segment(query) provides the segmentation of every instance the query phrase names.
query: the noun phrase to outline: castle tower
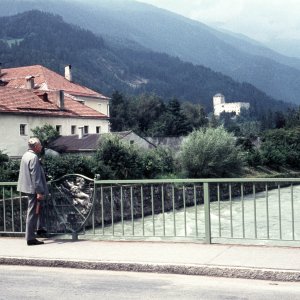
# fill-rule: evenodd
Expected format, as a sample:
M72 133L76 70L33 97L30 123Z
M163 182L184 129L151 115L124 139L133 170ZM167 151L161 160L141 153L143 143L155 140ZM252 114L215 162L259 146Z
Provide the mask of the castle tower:
M224 104L225 102L225 96L219 93L213 96L213 106L215 107L217 105Z

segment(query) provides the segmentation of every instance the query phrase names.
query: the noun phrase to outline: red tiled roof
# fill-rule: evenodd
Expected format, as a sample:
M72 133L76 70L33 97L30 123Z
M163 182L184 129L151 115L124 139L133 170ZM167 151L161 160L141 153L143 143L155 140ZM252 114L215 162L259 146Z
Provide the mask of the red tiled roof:
M13 113L30 114L56 117L58 116L62 117L95 118L107 118L107 116L65 95L64 100L64 110L60 109L58 105L59 94L57 91L47 92L47 101L43 100L43 92L20 88L11 88L6 86L4 87L0 87L0 113Z
M40 65L35 65L31 66L20 67L14 68L2 69L0 77L2 81L8 81L7 87L22 88L26 88L26 76L34 76L34 80L35 84L34 88L36 89L48 91L59 90L63 90L67 93L74 95L90 97L95 97L105 99L109 99L109 98L88 88L75 83L71 82L64 77L49 69Z

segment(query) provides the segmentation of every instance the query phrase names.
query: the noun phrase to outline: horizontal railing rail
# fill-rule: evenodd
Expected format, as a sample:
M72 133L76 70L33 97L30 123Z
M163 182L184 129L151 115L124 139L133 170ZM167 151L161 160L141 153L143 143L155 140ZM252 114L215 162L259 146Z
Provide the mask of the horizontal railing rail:
M218 178L216 179L162 179L140 180L93 180L92 187L94 200L91 212L87 214L84 227L79 233L85 238L102 239L183 240L211 243L234 242L245 243L290 242L295 244L300 241L300 178ZM4 182L0 184L0 234L22 234L25 230L26 208L26 200L16 190L16 183ZM53 207L56 203L50 200L47 209L48 218L52 220L51 233L56 236L71 233L58 221L52 222L57 217L53 211ZM68 174L62 178L68 178Z

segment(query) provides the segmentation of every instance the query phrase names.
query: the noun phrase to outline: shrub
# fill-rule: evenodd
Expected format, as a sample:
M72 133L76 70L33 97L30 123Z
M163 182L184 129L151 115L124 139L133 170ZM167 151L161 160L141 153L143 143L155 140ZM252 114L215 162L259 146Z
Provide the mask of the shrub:
M114 135L108 134L100 140L99 146L95 155L94 160L95 165L93 169L94 172L100 174L101 179L134 179L142 177L142 162L141 155L139 155L138 149L131 145L126 144L118 137Z
M263 142L260 149L263 163L268 166L274 168L286 167L299 168L300 164L300 128L298 127L291 129L278 129L270 130L265 133L263 137Z
M235 139L233 134L229 133L222 127L218 127L216 128L211 128L195 130L185 138L182 144L178 159L182 167L184 173L189 177L199 178L204 177L231 177L241 173L244 162L244 154L240 147L236 145Z
M33 133L35 137L39 138L40 141L43 146L43 147L47 147L50 141L51 141L57 138L59 135L58 131L52 126L50 124L46 124L40 127L38 126L31 130Z
M148 150L137 148L133 145L129 145L118 137L110 134L109 134L101 139L96 155L94 157L94 165L93 169L94 173L100 174L101 179L130 179L155 178L173 172L174 167L173 158L169 151L159 148Z
M143 177L150 178L155 178L160 177L164 175L172 173L174 170L174 161L171 152L162 148L154 148L156 149L146 150L142 151L141 155L142 155Z
M81 155L64 155L62 156L48 156L44 161L44 166L45 172L48 178L52 178L55 179L67 174L81 174L91 178L95 177L94 176L92 169L93 160L90 157Z
M8 163L9 159L8 155L1 150L0 151L0 166L3 166L7 161Z
M20 167L20 162L19 160L15 160L9 159L9 160L5 162L0 164L0 182L8 181L9 182L14 182L18 180L19 169Z
M6 181L13 182L18 180L18 176L19 172L20 161L18 160L14 160L10 159L8 155L1 150L0 151L0 183L2 180L2 182Z

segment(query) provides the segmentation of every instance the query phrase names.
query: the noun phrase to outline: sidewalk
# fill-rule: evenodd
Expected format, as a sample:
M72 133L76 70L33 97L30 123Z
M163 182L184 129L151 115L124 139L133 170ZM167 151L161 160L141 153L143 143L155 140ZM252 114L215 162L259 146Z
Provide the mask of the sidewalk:
M210 276L287 281L300 281L300 248L284 247L256 246L226 245L215 244L211 245L195 243L147 242L126 242L78 240L79 241L45 239L45 244L37 246L27 246L24 238L10 238L0 237L0 264L42 266L109 270L166 273Z

